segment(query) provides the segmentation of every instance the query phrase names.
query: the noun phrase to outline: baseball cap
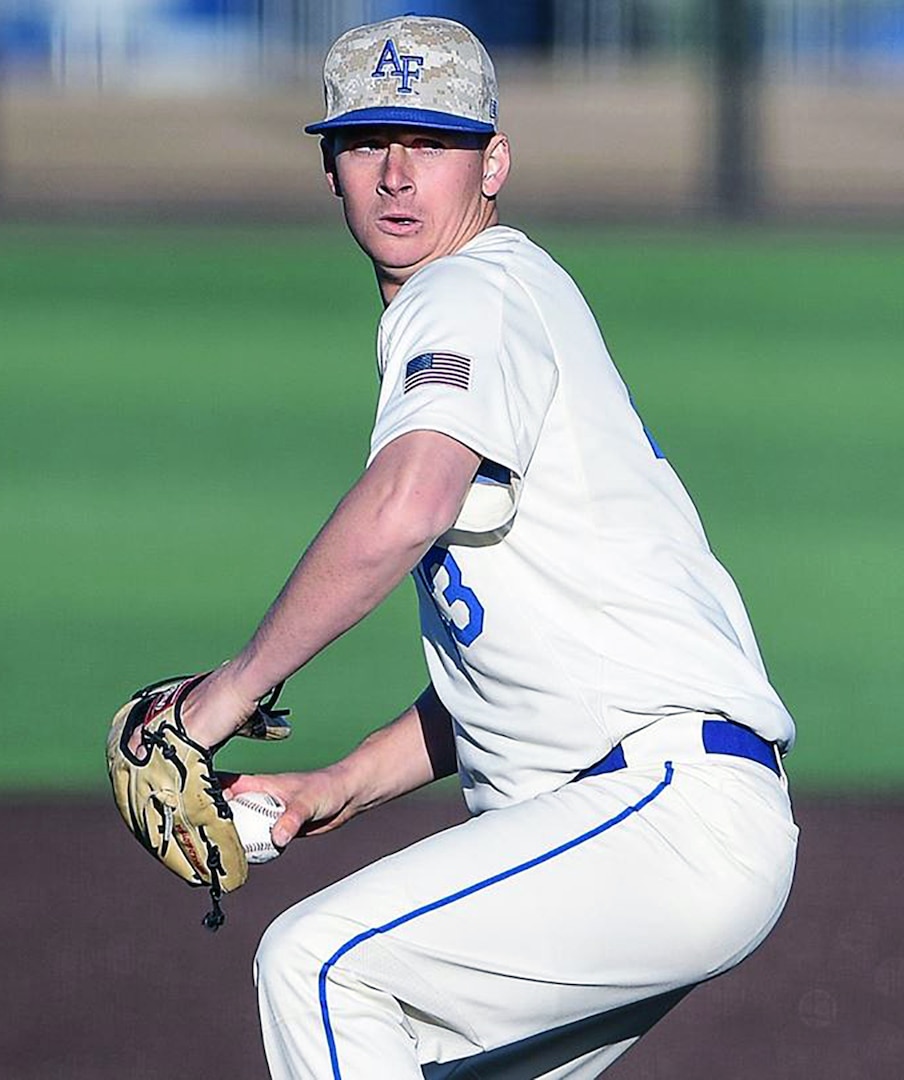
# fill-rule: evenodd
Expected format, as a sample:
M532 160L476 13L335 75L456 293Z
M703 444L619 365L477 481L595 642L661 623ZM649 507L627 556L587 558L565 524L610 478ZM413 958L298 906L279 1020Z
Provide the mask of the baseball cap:
M444 18L407 15L352 29L338 38L327 53L323 73L327 115L322 121L308 125L304 130L311 135L349 126L396 124L464 132L491 133L496 130L498 84L492 62L480 40L463 24Z

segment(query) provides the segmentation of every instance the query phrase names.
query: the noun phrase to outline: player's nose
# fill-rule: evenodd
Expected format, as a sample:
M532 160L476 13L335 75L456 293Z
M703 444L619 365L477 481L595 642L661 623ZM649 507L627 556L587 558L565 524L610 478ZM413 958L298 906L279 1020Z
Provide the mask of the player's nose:
M398 143L390 143L385 152L380 178L380 188L384 191L393 195L414 190L415 185L409 152L406 147Z

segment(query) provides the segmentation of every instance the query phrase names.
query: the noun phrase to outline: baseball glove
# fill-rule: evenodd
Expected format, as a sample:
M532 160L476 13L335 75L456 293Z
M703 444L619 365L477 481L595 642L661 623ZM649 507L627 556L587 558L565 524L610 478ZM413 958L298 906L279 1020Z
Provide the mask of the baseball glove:
M115 802L128 828L153 856L193 887L206 886L211 891L212 907L202 924L214 932L225 921L220 902L222 894L239 888L246 880L249 866L212 760L224 742L209 750L194 742L186 733L181 717L181 706L190 691L211 673L206 673L160 681L135 692L129 701L116 712L107 739L106 756ZM275 709L281 684L262 699L252 715L236 733L254 739L283 739L291 733L286 710ZM133 753L128 744L137 727L141 729L139 749Z

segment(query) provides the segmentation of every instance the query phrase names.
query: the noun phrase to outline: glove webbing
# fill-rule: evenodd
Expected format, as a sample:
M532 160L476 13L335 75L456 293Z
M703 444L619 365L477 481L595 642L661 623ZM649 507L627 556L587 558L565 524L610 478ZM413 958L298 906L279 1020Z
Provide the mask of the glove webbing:
M219 847L210 840L204 827L199 827L199 833L207 849L207 865L211 875L210 891L212 908L202 919L202 926L215 933L225 921L225 914L220 903L222 892L220 881L222 862ZM208 770L202 777L208 782L204 789L210 796L216 808L218 816L225 819L231 818L232 814L224 795L221 786L214 773L212 750L202 753ZM142 733L142 742L149 747L157 747L166 759L176 767L184 784L187 773L175 747L164 737L156 731L144 729ZM271 694L271 702L276 696Z

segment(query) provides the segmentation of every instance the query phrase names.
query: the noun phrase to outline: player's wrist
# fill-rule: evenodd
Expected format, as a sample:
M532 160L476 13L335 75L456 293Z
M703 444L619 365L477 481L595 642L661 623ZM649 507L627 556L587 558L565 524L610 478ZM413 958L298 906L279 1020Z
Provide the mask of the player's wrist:
M354 762L344 758L323 767L322 773L327 780L335 813L344 821L366 808L362 803L361 797L360 776Z
M256 699L246 699L234 679L229 665L225 664L214 672L190 692L183 703L181 711L181 720L187 734L194 741L207 748L213 747L234 735L245 720L255 711Z
M432 778L426 756L418 753L422 743L410 742L411 728L402 721L415 713L412 708L395 722L372 733L348 755L328 767L332 780L341 796L347 818L383 804L422 786Z

